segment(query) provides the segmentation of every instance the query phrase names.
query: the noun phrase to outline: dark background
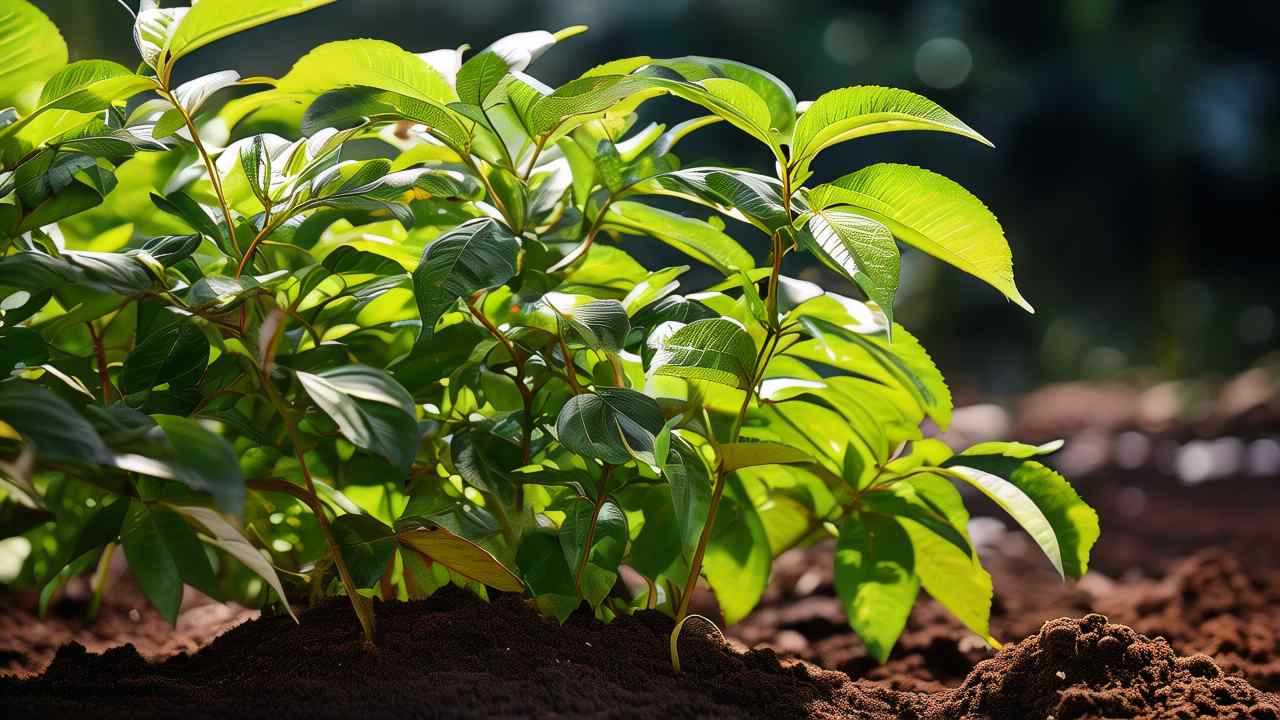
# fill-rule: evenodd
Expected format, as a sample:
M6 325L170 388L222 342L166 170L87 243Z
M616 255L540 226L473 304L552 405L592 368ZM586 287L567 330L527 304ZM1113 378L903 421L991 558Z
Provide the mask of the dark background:
M771 71L789 83L800 100L852 83L892 85L922 92L993 140L996 151L950 136L923 132L870 138L826 152L815 168L821 181L881 160L917 164L942 173L971 189L999 216L1013 246L1019 287L1039 312L1028 317L993 290L927 258L907 251L898 313L957 385L989 393L1008 394L1051 380L1126 376L1182 377L1232 373L1247 367L1280 345L1280 254L1277 250L1275 191L1280 148L1279 2L1069 0L1062 2L914 0L884 4L753 0L538 1L476 0L444 3L407 0L341 0L333 5L224 40L179 64L185 77L230 67L246 75L282 75L302 53L324 41L357 37L385 38L416 52L469 43L479 49L506 33L588 24L592 30L550 51L530 70L552 86L608 59L633 55L672 56L699 54L737 59ZM130 16L113 0L33 0L64 30L74 58L105 57L135 66ZM686 164L707 158L768 170L765 158L728 127L716 127L681 147ZM659 107L664 121L682 108Z

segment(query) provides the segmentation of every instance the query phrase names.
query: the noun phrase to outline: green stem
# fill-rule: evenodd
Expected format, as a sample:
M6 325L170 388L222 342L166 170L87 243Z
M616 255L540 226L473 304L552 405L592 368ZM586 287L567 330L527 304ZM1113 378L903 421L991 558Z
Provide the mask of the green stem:
M86 612L86 617L91 621L97 618L110 577L110 566L117 543L108 543L104 548L103 552L99 559L91 584L92 593L90 602Z
M230 246L237 255L242 255L236 237L235 225L232 213L224 192L220 176L217 171L215 163L205 147L192 117L167 87L167 80L165 87L159 91L161 96L171 102L180 114L198 152L203 161L212 186L219 201L221 211L227 226L227 233Z

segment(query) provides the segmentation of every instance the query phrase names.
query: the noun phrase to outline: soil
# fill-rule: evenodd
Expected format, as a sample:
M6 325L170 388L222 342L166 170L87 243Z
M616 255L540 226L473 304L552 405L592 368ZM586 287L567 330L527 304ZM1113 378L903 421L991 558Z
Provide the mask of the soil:
M832 583L830 544L790 551L777 559L771 584L758 611L720 637L686 634L681 644L686 673L672 674L665 647L671 620L650 612L600 625L581 613L561 627L540 617L520 598L502 595L489 607L462 591L444 591L426 601L379 606L379 644L367 649L348 607L339 602L306 612L299 627L286 617L263 617L192 594L173 633L123 580L110 595L95 626L79 624L80 592L73 586L47 622L35 622L26 599L0 601L0 656L12 677L0 679L0 708L13 717L351 717L630 717L903 718L910 720L1169 718L1280 718L1280 535L1273 527L1280 503L1280 394L1272 384L1265 403L1219 400L1197 415L1161 414L1151 391L1062 388L1023 400L1038 422L1009 419L998 433L1040 440L1065 434L1071 446L1086 448L1061 463L1102 518L1103 536L1084 580L1061 584L1035 546L974 497L973 539L996 583L991 632L1007 644L993 652L930 599L922 599L887 664L876 664L847 626ZM1205 450L1229 469L1188 478L1182 456ZM969 441L983 440L984 428L956 422ZM1149 450L1135 461L1135 446Z

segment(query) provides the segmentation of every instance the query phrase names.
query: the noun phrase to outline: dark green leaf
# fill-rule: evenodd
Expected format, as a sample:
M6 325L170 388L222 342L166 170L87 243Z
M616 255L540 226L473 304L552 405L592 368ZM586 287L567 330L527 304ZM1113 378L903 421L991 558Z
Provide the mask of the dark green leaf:
M516 257L520 244L510 230L493 219L478 219L463 224L439 237L427 247L420 264L413 274L414 289L422 321L421 340L426 341L433 335L435 322L460 298L466 298L479 291L496 287L510 280L516 273Z

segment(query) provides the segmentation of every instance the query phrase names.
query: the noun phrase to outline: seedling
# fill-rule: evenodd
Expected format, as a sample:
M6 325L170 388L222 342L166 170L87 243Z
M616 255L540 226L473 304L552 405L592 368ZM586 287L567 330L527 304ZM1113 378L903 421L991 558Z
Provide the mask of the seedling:
M331 0L205 0L190 8L140 7L135 35L143 63L137 72L104 60L68 62L59 32L26 1L3 0L2 55L33 60L3 79L0 193L0 451L7 533L33 540L21 579L42 586L45 603L69 576L105 565L119 545L146 597L173 621L186 583L217 597L262 603L345 594L370 641L376 636L370 597L419 598L446 583L529 594L540 609L563 620L585 601L602 620L646 606L673 614L672 663L697 581L705 577L730 624L758 604L776 554L827 537L838 538L835 580L851 624L877 659L886 659L922 587L987 640L992 584L972 548L958 483L986 493L1028 531L1060 575L1080 577L1098 533L1096 515L1039 457L1057 447L988 442L956 454L919 430L926 417L945 429L953 407L943 378L917 340L892 320L903 244L971 273L1030 311L1014 284L1010 249L993 214L955 182L918 167L880 163L819 183L810 167L827 147L883 132L934 131L990 143L939 105L903 89L849 86L802 105L776 76L737 62L702 57L617 59L553 89L526 73L531 62L583 29L513 34L474 54L448 50L418 55L379 40L346 40L316 47L280 79L244 78L229 70L177 83L182 57L219 38ZM775 161L769 171L682 165L673 151L692 132L732 132L761 144ZM782 274L787 256L816 257L864 300ZM642 104L658 96L678 97L692 111L675 123L636 123ZM650 269L638 262L662 243L689 257L690 265ZM618 577L625 564L646 581L634 594Z

